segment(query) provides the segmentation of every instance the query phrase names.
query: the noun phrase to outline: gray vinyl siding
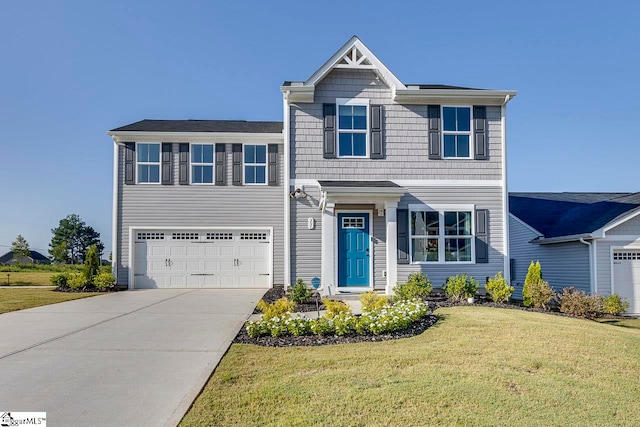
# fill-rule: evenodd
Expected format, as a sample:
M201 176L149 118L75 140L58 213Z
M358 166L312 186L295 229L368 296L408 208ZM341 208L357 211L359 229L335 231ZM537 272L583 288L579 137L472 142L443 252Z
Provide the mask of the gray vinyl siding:
M484 286L487 277L493 276L499 271L503 271L505 258L504 249L504 231L502 201L502 189L498 187L479 187L469 188L447 187L409 187L407 194L399 201L398 209L408 209L409 204L445 205L474 204L476 209L489 209L489 262L485 264L446 263L436 264L398 264L398 282L404 282L410 273L421 271L427 274L435 287L440 287L446 282L446 278L458 274L465 273L474 277Z
M178 143L173 143L173 163L174 185L146 184L124 185L124 149L119 147L118 206L117 231L119 237L117 259L118 285L126 285L129 273L129 227L143 226L164 228L199 227L273 227L273 284L284 284L284 223L283 150L278 151L278 186L256 185L232 186L232 163L231 144L226 144L226 186L205 185L178 185Z
M509 229L510 235L510 256L514 265L515 272L511 282L515 289L513 297L521 300L524 281L531 261L540 261L542 269L543 278L557 291L561 291L563 287L571 286L590 293L590 280L589 249L587 245L579 242L570 242L542 245L532 244L528 242L539 236L518 221L510 217Z
M607 235L633 235L640 236L640 216L631 219L617 226L606 232Z
M391 102L391 90L370 70L333 70L316 88L314 103L294 104L290 106L291 120L290 124L292 179L379 180L400 179L425 180L429 179L470 180L501 180L502 174L501 107L487 106L489 160L428 160L427 105L402 105ZM337 98L360 98L369 99L371 104L384 105L384 119L385 159L323 159L323 103L335 103Z
M291 264L291 282L294 283L297 278L302 278L309 286L311 283L311 279L316 277L321 278L322 228L322 213L318 208L320 193L318 188L304 188L308 196L306 199L292 199L290 204L291 214L290 230ZM313 230L308 229L308 218L313 218L315 222L315 226Z

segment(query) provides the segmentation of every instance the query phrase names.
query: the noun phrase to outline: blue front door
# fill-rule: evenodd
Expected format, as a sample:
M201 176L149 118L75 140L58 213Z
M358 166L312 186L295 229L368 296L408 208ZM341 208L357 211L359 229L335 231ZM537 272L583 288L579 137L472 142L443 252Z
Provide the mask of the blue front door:
M338 286L342 287L355 286L370 286L370 260L369 213L338 213Z

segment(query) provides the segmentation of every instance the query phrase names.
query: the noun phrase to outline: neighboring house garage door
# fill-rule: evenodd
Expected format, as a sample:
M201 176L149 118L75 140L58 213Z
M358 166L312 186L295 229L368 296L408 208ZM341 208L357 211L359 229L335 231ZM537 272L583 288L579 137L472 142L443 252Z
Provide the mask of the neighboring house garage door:
M635 314L640 314L640 250L616 250L613 254L613 269L614 291L627 300L630 305L628 313Z
M158 230L148 231L134 231L134 269L133 288L268 288L270 284L270 230L218 230L212 231Z

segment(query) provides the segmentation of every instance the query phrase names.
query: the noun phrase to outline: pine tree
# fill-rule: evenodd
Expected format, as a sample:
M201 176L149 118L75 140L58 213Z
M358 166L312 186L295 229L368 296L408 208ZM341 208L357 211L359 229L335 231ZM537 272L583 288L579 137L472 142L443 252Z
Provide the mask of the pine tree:
M526 307L532 305L531 296L531 287L536 285L540 285L544 283L542 278L541 265L539 261L534 262L532 261L529 267L527 274L525 278L525 283L523 289L523 302Z
M98 249L95 244L90 246L86 253L84 266L83 271L88 283L92 283L93 277L97 275L100 263L99 258Z
M22 235L18 235L16 239L12 244L11 249L13 252L14 258L21 258L30 257L31 253L29 245Z

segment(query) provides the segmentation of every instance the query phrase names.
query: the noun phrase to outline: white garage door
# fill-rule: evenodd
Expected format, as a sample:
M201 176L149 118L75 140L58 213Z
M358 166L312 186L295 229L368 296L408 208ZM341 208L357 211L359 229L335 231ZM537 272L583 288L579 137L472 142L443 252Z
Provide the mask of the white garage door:
M630 305L627 313L634 314L640 314L640 251L636 250L622 250L613 252L613 269L614 291L627 300Z
M270 252L270 231L229 230L219 231L199 231L159 230L153 231L135 232L134 263L134 288L268 288L270 284L269 266Z

